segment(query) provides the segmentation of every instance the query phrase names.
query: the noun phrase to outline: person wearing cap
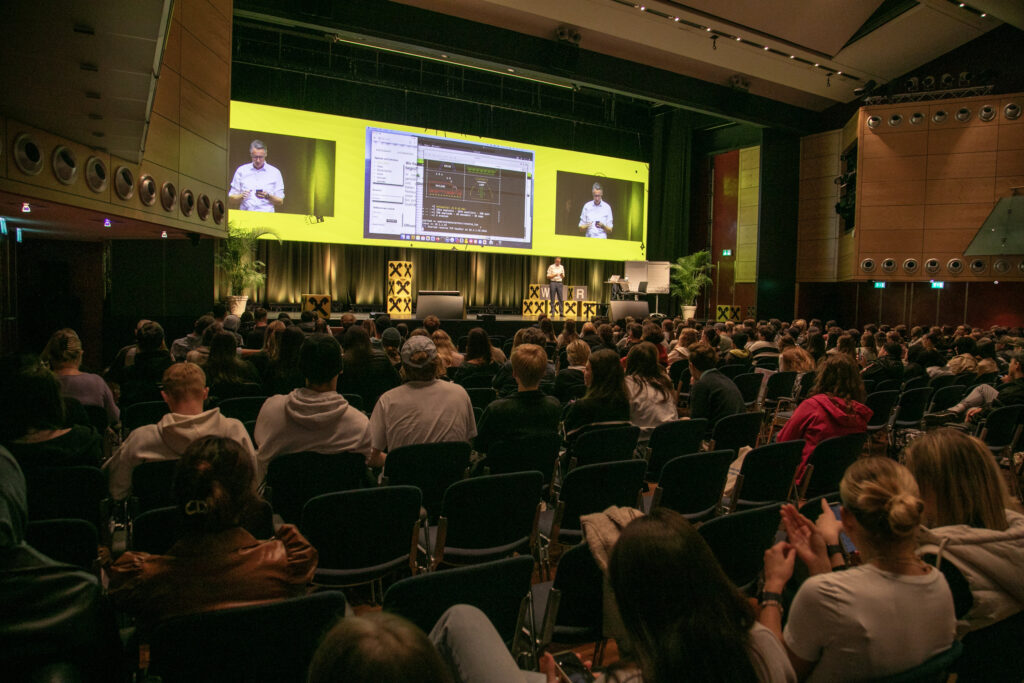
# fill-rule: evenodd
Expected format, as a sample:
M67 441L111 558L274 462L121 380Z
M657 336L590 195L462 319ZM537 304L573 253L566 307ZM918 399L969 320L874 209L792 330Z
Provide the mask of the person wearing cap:
M353 408L337 390L338 379L343 370L342 351L338 341L328 334L313 334L304 341L300 350L299 364L305 379L305 387L270 397L264 402L256 421L254 435L258 445L256 482L263 482L270 462L279 454L307 452L330 454L358 452L370 456L369 421L363 413Z
M372 452L368 462L372 466L381 466L388 451L407 445L453 441L471 441L477 433L472 404L466 391L460 385L436 379L439 359L435 345L429 337L417 335L409 338L401 349L402 366L406 381L403 385L385 392L378 401L370 419L370 432Z
M396 371L401 369L401 359L400 350L403 340L401 334L397 328L393 327L388 327L381 333L381 344L383 349Z

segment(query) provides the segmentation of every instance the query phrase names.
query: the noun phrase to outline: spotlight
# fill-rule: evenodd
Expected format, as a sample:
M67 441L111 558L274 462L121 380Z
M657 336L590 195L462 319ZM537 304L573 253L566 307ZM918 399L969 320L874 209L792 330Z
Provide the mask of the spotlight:
M872 79L865 83L864 85L854 89L854 94L859 97L869 95L873 92L877 85L876 81Z
M166 239L168 238L168 234L166 230L165 230L161 232L161 238Z
M29 203L30 202L23 202L21 207L21 211L24 213L31 213L31 207Z
M112 227L112 223L111 219L107 218L105 218L103 222L104 227L108 228Z

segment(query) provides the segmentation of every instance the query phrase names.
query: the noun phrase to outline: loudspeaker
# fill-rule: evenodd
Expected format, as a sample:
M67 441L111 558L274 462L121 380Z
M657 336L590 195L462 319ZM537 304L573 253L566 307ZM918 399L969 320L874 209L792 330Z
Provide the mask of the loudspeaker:
M628 316L631 316L638 321L646 318L649 314L649 305L647 301L638 301L622 300L620 301L613 301L610 303L609 314L610 319L614 321L621 320Z
M440 294L419 292L417 299L415 318L421 320L430 315L434 315L441 319L465 319L465 309L464 298L460 293Z

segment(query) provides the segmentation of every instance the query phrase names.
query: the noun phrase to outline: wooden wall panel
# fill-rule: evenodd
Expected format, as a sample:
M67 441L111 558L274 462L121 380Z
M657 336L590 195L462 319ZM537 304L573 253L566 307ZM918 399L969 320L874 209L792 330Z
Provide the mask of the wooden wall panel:
M834 180L839 173L842 130L835 130L802 138L798 208L797 277L799 281L827 281L836 279L839 220L834 208L838 199L839 189Z

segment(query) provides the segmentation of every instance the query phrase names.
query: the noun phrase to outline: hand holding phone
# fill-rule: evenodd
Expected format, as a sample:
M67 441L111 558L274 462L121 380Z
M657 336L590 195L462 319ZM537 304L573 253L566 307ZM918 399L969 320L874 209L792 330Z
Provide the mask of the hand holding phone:
M569 651L554 656L557 674L558 672L560 679L566 683L591 683L596 680L595 677L580 659L575 652Z

